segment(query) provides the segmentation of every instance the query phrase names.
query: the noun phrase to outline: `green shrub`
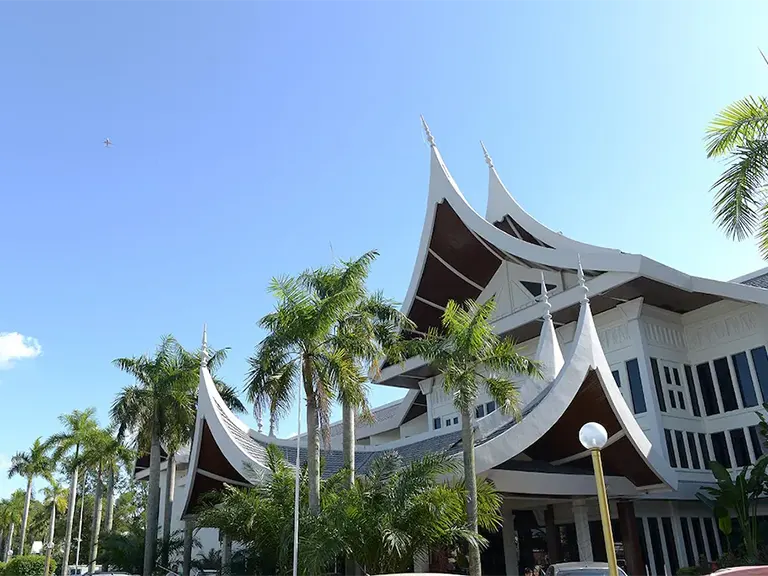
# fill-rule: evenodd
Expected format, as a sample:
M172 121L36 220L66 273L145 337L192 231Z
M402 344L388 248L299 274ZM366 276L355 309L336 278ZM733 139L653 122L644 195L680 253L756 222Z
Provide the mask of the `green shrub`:
M7 564L3 572L3 576L44 576L45 557L40 555L26 555L12 558ZM53 560L51 562L50 574L54 574L56 566Z
M690 566L686 567L682 567L676 572L677 576L698 576L702 574L701 568L698 566Z
M0 576L3 576L4 574L4 570L6 563L0 561Z

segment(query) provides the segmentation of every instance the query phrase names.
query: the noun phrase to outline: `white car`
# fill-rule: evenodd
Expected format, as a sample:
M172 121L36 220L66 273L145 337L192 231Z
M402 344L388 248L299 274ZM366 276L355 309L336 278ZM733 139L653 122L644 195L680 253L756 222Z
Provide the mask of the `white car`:
M550 565L546 574L548 576L608 576L609 572L609 566L607 563L595 562L569 562ZM628 576L621 568L617 568L619 576Z

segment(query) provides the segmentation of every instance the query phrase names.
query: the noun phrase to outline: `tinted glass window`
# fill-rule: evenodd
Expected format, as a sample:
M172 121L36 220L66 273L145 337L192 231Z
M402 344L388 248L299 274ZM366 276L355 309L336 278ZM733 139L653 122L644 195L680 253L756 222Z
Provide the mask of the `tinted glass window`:
M487 403L486 402L485 408L486 406L486 413L489 414L495 411L496 409L496 405L495 401L491 401Z
M670 430L666 429L665 428L664 432L670 465L673 467L677 467L677 463L676 459Z
M698 396L696 391L694 379L692 370L690 365L685 365L684 367L689 393L691 399L693 414L696 416L700 416L701 414L699 405Z
M701 390L705 411L707 415L711 416L719 413L717 399L715 394L714 385L710 368L708 363L703 363L696 366L697 373Z
M686 556L685 560L687 565L695 565L698 563L693 550L691 534L688 522L688 518L683 517L680 518L685 552Z
M734 452L736 463L737 466L742 467L747 465L750 463L750 459L746 441L746 437L743 429L739 428L730 431L731 440Z
M664 558L660 532L657 518L651 517L647 518L649 529L650 539L654 557L654 563L656 570L656 574L664 574L665 572Z
M635 414L645 413L647 411L646 404L642 387L642 383L637 359L632 359L626 362L626 365L630 389L634 411Z
M690 450L691 461L693 469L701 469L701 467L695 440L695 435L690 432L686 433L689 448Z
M746 353L742 352L732 356L736 377L744 407L753 407L757 405L757 399Z
M660 409L662 412L666 412L666 406L664 396L662 391L661 382L658 363L655 358L650 358L655 390L659 403Z
M643 560L646 565L649 564L649 557L644 528L643 519L639 517L636 518L637 532L639 536L640 543L640 547L642 555Z
M728 450L724 431L711 434L711 436L714 454L714 460L715 460L727 468L731 468L732 466Z
M738 408L735 392L729 369L727 358L720 358L713 362L720 392L723 405L725 411L732 411Z
M674 534L672 528L671 519L668 517L663 517L661 520L664 538L671 567L671 573L676 574L679 568L679 563L675 543Z
M749 426L749 435L753 450L754 453L757 459L763 454L763 449L762 442L760 436L758 432L758 426Z
M762 396L765 401L768 401L768 356L765 347L759 347L751 350L751 353L755 370L762 393Z
M694 517L690 519L695 542L700 556L706 557L706 550L704 542L703 535L700 522L700 518Z
M703 460L702 464L705 469L709 469L709 463L712 459L708 447L705 434L700 433L698 434L699 446L700 446Z
M679 459L681 468L689 468L688 460L683 434L681 431L675 431L675 436Z
M618 370L614 370L613 372L612 370L612 375L618 387L621 387L621 382L620 375Z
M480 418L484 417L485 413L484 409L484 405L480 404L482 405L476 406L476 418Z
M434 429L440 429L442 425L442 419L440 418L434 418L433 421L433 425Z
M713 560L719 556L716 539L715 532L713 526L713 519L709 518L703 518L705 532L711 555Z

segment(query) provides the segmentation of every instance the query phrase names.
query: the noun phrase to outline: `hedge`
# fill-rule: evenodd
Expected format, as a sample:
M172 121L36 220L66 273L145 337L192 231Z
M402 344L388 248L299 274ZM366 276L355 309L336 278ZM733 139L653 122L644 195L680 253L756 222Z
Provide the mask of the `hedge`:
M26 555L12 558L6 565L2 573L3 576L44 576L45 562L45 557L40 555ZM54 574L56 569L56 562L51 558L51 565L49 570L49 574Z

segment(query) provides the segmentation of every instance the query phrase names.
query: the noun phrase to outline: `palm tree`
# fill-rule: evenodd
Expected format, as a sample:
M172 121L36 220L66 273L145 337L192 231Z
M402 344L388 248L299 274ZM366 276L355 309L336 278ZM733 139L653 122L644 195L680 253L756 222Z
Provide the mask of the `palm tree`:
M61 576L68 576L69 570L69 557L72 539L77 491L78 474L82 463L82 453L91 436L98 428L94 417L95 409L90 408L82 411L77 410L59 417L60 422L64 425L65 430L52 436L45 442L46 446L53 448L53 460L58 461L66 456L70 475L70 484L63 558Z
M765 194L768 183L768 98L749 96L731 104L720 112L711 123L706 134L708 158L726 158L728 162L726 169L712 187L716 191L713 207L715 222L730 238L742 240L755 234L762 257L768 259L768 205Z
M488 320L494 308L493 298L483 304L468 300L462 307L454 301L449 301L442 318L442 332L432 328L423 340L417 342L415 347L424 359L440 371L443 377L443 386L446 393L453 398L454 404L461 414L464 476L468 493L467 506L467 526L470 531L477 533L477 496L474 446L475 442L473 420L479 391L482 386L504 412L515 415L519 410L519 396L514 382L506 375L513 374L538 377L540 373L538 365L519 353L512 340L498 338ZM481 572L479 548L475 542L469 542L469 572L471 576L479 576Z
M172 336L164 336L152 357L146 356L115 359L114 365L136 378L136 384L124 388L115 399L111 411L112 420L119 426L119 435L131 430L137 432L136 447L139 452L150 452L150 465L145 542L144 576L151 574L155 560L160 504L159 499L160 485L161 445L165 444L169 449L168 469L167 474L172 489L167 492L171 503L166 506L168 520L172 509L175 468L175 450L190 437L195 422L200 355L187 352ZM214 382L225 401L235 410L243 408L234 390L214 377ZM211 353L208 364L212 370L219 366L226 355L224 351ZM166 521L166 527L170 529L170 521Z
M8 529L3 561L7 562L13 553L13 545L15 529L16 525L21 522L23 513L25 498L25 493L21 490L15 490L8 499L0 502L0 523Z
M47 454L47 448L42 441L41 438L37 438L28 452L20 452L13 456L8 473L9 479L17 475L24 477L27 481L26 494L24 502L23 514L21 522L21 531L20 554L24 554L25 543L28 525L30 504L33 491L33 482L36 477L46 476L51 470L52 464L50 459Z
M44 499L44 504L51 507L49 524L48 537L46 545L46 558L44 574L48 576L49 572L51 559L54 546L55 525L57 512L63 512L67 505L66 488L49 475L48 479L49 485L43 489Z
M309 509L316 516L320 510L320 431L329 429L330 409L345 375L355 375L348 380L357 379L358 369L354 362L354 357L336 348L334 341L339 323L351 313L365 296L363 280L377 253L373 250L347 265L345 273L340 275L332 290L319 290L313 283L313 278L321 278L322 271L309 271L297 277L274 278L270 284L269 291L277 300L276 310L260 319L260 326L269 333L258 345L254 355L249 358L250 369L246 378L247 399L253 403L255 416L259 419L267 408L284 412L290 409L294 396L294 386L302 385L306 402L308 474L309 478Z
M111 532L113 527L115 506L116 502L115 495L116 481L120 471L121 467L128 468L135 456L134 452L130 448L124 444L122 436L115 429L110 429L110 441L104 446L103 465L107 475L106 513L105 512L104 528L107 533Z

